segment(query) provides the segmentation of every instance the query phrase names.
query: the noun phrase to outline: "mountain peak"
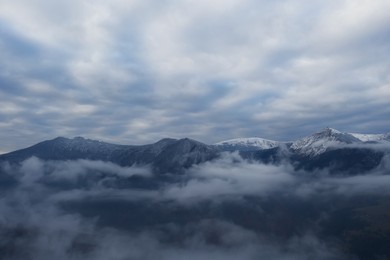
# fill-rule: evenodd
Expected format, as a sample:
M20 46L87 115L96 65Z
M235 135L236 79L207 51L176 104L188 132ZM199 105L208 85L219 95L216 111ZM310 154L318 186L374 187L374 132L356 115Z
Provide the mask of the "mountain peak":
M321 133L329 136L337 134L342 134L342 132L336 129L328 127L327 127L323 129L319 132L317 133Z
M83 137L79 136L78 136L71 138L69 138L65 137L59 136L55 138L50 140L47 140L47 142L78 142L87 140L89 140Z
M187 137L185 137L183 138L177 139L177 141L184 141L195 142L202 143L198 141Z
M291 149L301 154L308 156L315 156L320 154L328 150L328 149L337 145L359 143L362 141L348 133L344 133L335 129L327 127L327 128L308 136L293 142Z
M213 147L192 139L188 138L184 138L175 141L168 145L164 150L159 153L154 162L153 166L156 171L161 172L181 172L183 168L187 168L194 164L197 164L203 162L208 161L218 156L218 151Z
M68 138L60 136L57 137L51 140L47 140L50 141L59 141L70 140Z
M156 144L159 143L165 143L177 141L177 139L169 138L162 138L164 139L160 139L160 140L156 142Z

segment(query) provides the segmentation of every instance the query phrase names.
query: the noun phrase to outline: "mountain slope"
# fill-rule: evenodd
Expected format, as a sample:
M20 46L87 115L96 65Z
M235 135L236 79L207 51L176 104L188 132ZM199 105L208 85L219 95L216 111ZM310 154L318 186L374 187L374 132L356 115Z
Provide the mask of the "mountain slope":
M182 169L190 167L193 164L197 164L218 157L218 150L213 147L187 138L178 140L166 138L152 144L136 146L128 145L118 145L77 137L71 139L59 137L52 140L45 141L24 149L5 154L0 156L0 161L7 161L11 163L19 163L33 156L45 160L73 160L82 159L108 161L122 166L143 165L151 165L154 170L160 173L170 172L173 173L179 173Z
M12 162L20 162L32 156L34 156L44 160L62 160L85 159L109 161L111 156L113 153L122 151L129 148L129 146L112 144L83 138L81 137L76 137L72 139L61 137L57 137L57 138L45 141L24 149L19 150L6 154L0 156L0 160L4 161L5 160Z
M213 147L194 140L187 138L185 138L173 143L168 146L162 151L158 155L155 159L153 165L155 169L159 172L168 172L173 173L182 171L182 169L189 168L191 165L209 161L219 156L219 151Z
M360 140L364 142L379 142L386 141L390 142L390 133L382 134L363 134L355 133L351 133L349 134Z

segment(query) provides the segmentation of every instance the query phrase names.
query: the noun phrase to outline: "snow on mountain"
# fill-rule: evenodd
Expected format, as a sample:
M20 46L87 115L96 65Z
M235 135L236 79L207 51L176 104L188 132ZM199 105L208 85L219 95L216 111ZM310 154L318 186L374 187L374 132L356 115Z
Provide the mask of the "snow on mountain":
M296 152L300 154L313 157L318 155L328 150L328 149L342 145L356 143L361 143L362 141L354 136L348 133L344 133L332 128L326 128L311 135L298 140L293 143L290 148Z
M384 134L364 134L354 133L350 133L351 135L364 142L377 142L386 141L390 141L390 133Z
M121 145L113 144L77 137L72 139L61 137L39 143L30 147L6 154L0 156L0 161L20 162L32 156L45 160L72 160L83 159L109 161L123 166L140 165L153 165L160 172L168 172L179 171L177 169L210 160L217 157L220 152L225 151L241 151L248 156L252 153L258 156L264 152L264 156L282 151L286 151L288 154L305 156L306 157L315 157L331 149L350 147L360 147L365 145L373 147L372 143L378 143L381 145L390 143L390 133L384 134L368 134L346 133L330 128L326 128L318 132L293 142L280 142L256 137L246 138L239 138L219 142L213 145L208 145L186 138L178 140L166 138L152 144L142 145Z
M274 148L279 146L281 142L255 137L250 137L252 138L240 138L223 141L219 142L215 144L214 145L223 149L232 151L233 150L239 150L243 151L244 150L248 151L253 150L261 150Z

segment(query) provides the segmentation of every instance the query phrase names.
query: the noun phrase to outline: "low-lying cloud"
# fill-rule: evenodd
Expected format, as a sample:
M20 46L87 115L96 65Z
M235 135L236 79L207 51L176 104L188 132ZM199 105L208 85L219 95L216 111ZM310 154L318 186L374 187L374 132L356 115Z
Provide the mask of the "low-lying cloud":
M208 162L191 168L187 173L191 178L183 184L177 185L173 185L165 190L166 196L177 200L206 199L227 195L264 195L292 184L295 178L290 174L292 168L288 166L277 166L254 163L250 163L244 160L237 154L226 154L220 159L212 162Z
M192 167L184 175L164 181L155 187L143 188L123 185L124 182L132 182L135 175L139 179L152 182L156 178L147 167L121 167L107 162L83 160L71 161L43 161L33 157L17 165L2 164L1 175L7 174L15 178L17 184L0 192L0 252L4 259L142 259L256 259L260 258L275 259L344 259L349 258L338 245L329 240L324 240L317 232L315 226L302 227L299 221L290 226L297 231L281 236L277 227L256 227L251 221L251 215L245 220L246 214L258 214L258 221L275 224L273 218L282 218L272 205L291 207L290 203L310 203L334 198L349 199L355 196L388 196L390 183L388 158L376 169L366 175L342 177L331 177L324 170L316 176L303 171L296 171L289 165L266 165L247 161L235 154L226 154L221 159ZM120 218L121 214L124 221L140 221L129 228L121 228L107 220ZM153 224L145 224L141 218L150 218ZM151 216L143 216L141 212L155 214ZM290 213L298 215L293 208ZM82 205L78 209L73 205ZM320 214L322 209L316 209ZM99 209L99 205L106 207Z

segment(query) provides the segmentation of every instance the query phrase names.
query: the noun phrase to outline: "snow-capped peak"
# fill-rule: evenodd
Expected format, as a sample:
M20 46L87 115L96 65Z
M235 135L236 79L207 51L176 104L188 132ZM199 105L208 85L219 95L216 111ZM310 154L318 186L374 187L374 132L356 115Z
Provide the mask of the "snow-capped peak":
M291 149L292 149L301 154L309 156L315 156L320 154L326 151L330 148L341 145L346 144L359 143L362 141L348 133L344 133L335 129L330 128L326 128L318 132L317 132L309 136L303 138L296 141L291 145Z
M269 140L257 137L250 137L248 138L239 138L222 141L215 144L214 145L221 147L227 150L258 150L269 149L277 147L280 145L280 142L271 140Z
M342 132L336 129L328 127L325 128L318 133L325 133L329 135L340 134L342 134Z

